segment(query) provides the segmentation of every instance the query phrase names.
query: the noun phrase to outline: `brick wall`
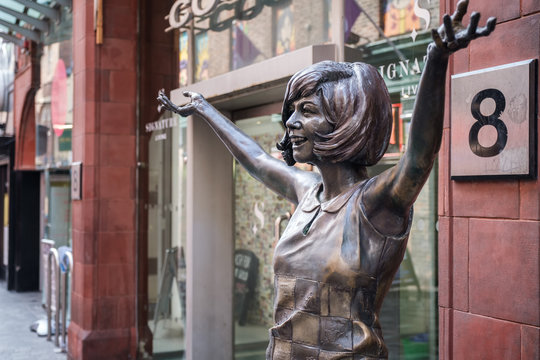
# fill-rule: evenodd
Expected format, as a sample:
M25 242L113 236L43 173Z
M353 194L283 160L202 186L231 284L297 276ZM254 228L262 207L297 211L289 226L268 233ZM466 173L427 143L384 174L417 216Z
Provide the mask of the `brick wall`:
M457 182L450 180L449 142L450 131L449 94L447 97L443 143L440 156L439 189L439 295L440 359L540 359L539 266L540 212L540 180L475 181ZM482 15L481 24L490 16L497 16L497 29L487 38L474 41L467 50L459 52L450 60L449 73L454 74L540 57L540 2L533 0L491 1L481 0L472 2L469 11L480 11ZM441 14L454 12L456 0L441 1Z

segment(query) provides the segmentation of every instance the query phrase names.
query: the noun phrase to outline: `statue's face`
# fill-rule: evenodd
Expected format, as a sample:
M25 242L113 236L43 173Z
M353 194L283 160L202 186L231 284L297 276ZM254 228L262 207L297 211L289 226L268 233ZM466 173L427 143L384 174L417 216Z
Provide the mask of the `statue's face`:
M322 160L313 153L315 141L322 141L321 135L326 135L333 131L333 125L328 122L322 111L322 106L321 101L318 95L315 94L298 100L292 104L290 109L291 115L286 123L287 130L292 144L293 158L300 163L312 163L315 165Z

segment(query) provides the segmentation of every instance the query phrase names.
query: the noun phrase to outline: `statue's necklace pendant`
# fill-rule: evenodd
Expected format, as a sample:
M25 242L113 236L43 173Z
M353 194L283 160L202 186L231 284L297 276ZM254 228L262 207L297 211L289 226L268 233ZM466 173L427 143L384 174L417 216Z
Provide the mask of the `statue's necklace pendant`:
M320 212L321 211L321 207L319 207L312 218L304 227L302 232L305 237L308 233L313 223Z

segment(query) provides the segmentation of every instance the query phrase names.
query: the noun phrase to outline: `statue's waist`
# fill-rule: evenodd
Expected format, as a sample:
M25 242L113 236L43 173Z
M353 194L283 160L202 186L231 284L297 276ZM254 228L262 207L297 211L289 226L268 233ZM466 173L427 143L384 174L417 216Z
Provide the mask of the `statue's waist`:
M322 316L296 310L290 313L288 318L270 329L271 341L274 351L287 352L289 348L291 353L308 355L316 359L320 357L326 359L338 359L345 355L359 354L375 358L386 358L387 352L382 337L380 327L369 327L361 321L333 316Z

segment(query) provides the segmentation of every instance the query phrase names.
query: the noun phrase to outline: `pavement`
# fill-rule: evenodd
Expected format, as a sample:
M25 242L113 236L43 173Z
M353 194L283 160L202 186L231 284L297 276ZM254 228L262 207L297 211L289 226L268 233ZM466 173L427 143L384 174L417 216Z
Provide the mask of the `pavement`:
M59 353L57 348L54 345L54 335L51 341L47 341L45 337L40 337L34 332L30 331L30 326L37 320L46 318L46 314L41 305L41 293L37 292L26 292L20 293L7 291L7 285L5 281L0 281L0 359L5 360L67 360L66 353Z

